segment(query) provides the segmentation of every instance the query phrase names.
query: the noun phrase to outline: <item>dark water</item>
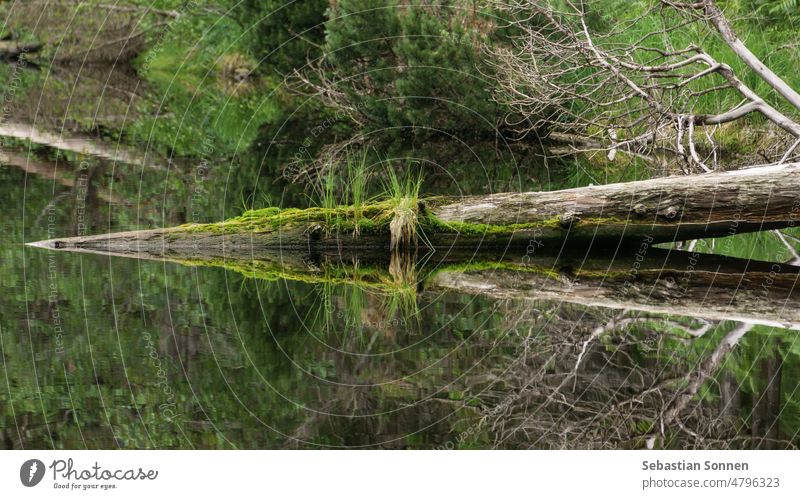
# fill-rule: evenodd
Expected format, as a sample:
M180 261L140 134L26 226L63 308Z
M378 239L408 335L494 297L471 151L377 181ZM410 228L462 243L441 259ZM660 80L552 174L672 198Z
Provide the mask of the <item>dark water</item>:
M7 448L302 448L333 447L424 448L613 448L617 447L784 448L800 444L800 348L795 331L732 322L599 308L531 296L506 299L421 287L395 293L359 283L314 283L275 277L244 275L233 270L86 254L55 253L22 245L40 239L217 220L240 213L244 205L268 197L287 206L303 202L297 187L285 187L263 171L263 157L256 153L210 168L199 160L174 161L157 170L15 143L6 145L0 177L0 263L2 280L0 296L0 446ZM431 167L428 188L434 191L479 192L554 186L551 170L542 166L532 175L530 165L510 164L480 174L457 172L455 181L437 166ZM771 259L781 247L766 236L751 236L712 248L747 258ZM577 170L569 174L585 183L595 180ZM719 349L733 337L736 345L730 352Z

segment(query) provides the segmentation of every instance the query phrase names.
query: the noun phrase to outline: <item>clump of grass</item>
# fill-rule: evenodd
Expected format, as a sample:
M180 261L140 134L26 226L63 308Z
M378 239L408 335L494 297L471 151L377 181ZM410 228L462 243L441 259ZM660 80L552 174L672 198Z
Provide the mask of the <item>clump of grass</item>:
M336 181L334 169L333 167L329 167L323 180L321 205L324 211L326 226L330 227L334 224L333 215L337 206L336 195Z
M401 177L390 165L386 164L381 193L369 198L370 179L366 154L349 157L348 163L337 168L328 167L316 185L316 196L310 197L311 203L317 205L305 209L270 207L253 210L252 195L242 200L244 212L241 216L210 224L187 224L181 227L187 231L203 231L219 233L269 233L286 227L303 225L309 227L322 228L327 234L350 230L356 236L362 233L381 234L390 233L390 251L407 251L417 247L418 235L424 238L423 227L433 226L431 220L418 214L419 195L422 184L422 176L407 170ZM341 173L346 166L346 176ZM447 230L457 230L448 225Z
M401 180L390 164L387 168L387 179L384 188L392 206L392 219L389 226L390 230L390 251L402 248L409 249L416 245L418 220L417 213L420 189L422 184L422 176L409 173Z
M365 149L360 156L349 155L347 159L347 163L348 193L351 197L354 221L355 227L354 234L359 234L359 223L363 215L363 205L367 199L366 198L368 180L367 163L367 153Z
M401 248L410 248L416 241L417 222L416 205L416 201L409 198L402 198L399 203L394 206L394 216L390 224L390 251L394 251Z
M329 165L322 179L320 191L321 192L319 205L325 214L325 223L328 228L338 227L339 223L338 215L341 201L348 207L348 212L352 214L352 222L355 236L360 232L360 223L364 216L364 205L371 199L367 199L368 173L367 154L365 150L362 154L348 154L344 167L337 165ZM337 176L345 180L337 183Z
M414 318L419 318L419 310L416 289L416 282L410 281L403 284L398 283L391 293L387 294L384 302L385 310L385 316L389 318L402 317L402 324L410 324Z

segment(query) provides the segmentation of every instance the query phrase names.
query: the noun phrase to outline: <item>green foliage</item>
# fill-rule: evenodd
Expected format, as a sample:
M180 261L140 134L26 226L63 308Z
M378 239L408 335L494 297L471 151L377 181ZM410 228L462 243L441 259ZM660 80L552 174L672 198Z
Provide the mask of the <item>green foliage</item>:
M326 219L326 226L330 227L333 221L331 218L335 212L335 208L337 204L336 199L337 190L336 185L336 177L333 169L328 169L328 171L324 178L322 201L321 205L324 211Z
M455 0L440 2L416 0L410 2L366 0L341 0L332 7L326 25L325 51L328 68L340 80L339 87L373 127L429 127L478 134L493 130L502 112L491 100L492 83L485 75L492 71L482 59L481 44L493 41L496 33L490 16L470 2Z
M347 176L349 184L349 200L352 204L357 227L358 223L362 216L363 205L366 200L367 190L367 185L369 181L369 174L367 170L367 152L363 151L361 155L349 155L347 159Z
M277 114L277 98L271 90L271 79L254 80L237 83L233 80L236 72L249 71L256 64L243 54L248 50L242 44L243 29L232 18L203 15L202 11L192 11L174 21L157 33L152 45L137 61L140 75L154 86L157 94L143 105L142 116L127 131L134 141L142 141L163 155L204 156L210 150L215 158L230 157L235 153L250 146L258 131L259 126ZM267 90L257 94L256 88Z
M748 9L771 20L786 24L796 23L800 18L800 0L743 0L734 3L742 3L741 8Z
M385 179L383 182L385 196L396 204L404 202L415 205L418 200L421 187L424 179L420 173L415 174L411 169L405 169L403 174L399 174L391 164L385 163Z
M320 46L324 43L324 25L327 0L245 0L234 6L241 24L247 27L247 35L251 40L250 44L253 52L260 61L259 72L287 74L306 65L307 61L317 59L321 54Z

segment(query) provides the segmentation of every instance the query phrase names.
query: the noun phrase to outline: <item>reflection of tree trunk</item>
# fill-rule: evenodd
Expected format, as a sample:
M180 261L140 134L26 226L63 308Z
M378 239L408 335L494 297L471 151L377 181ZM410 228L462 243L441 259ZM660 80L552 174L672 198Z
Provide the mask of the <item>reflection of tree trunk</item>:
M15 443L13 438L12 440L11 432L10 428L7 427L3 429L3 437L4 449L11 450L15 448Z
M590 307L631 310L650 313L696 317L714 321L729 320L800 329L800 268L783 264L775 264L678 251L667 251L650 248L645 256L637 252L618 253L613 260L603 262L586 256L573 260L561 255L557 261L540 258L527 261L532 265L515 267L501 263L494 268L453 272L439 271L426 282L427 287L453 290L462 293L479 294L501 299L516 299L573 303Z
M11 40L2 40L0 43L0 59L13 59L25 54L38 52L41 48L43 44L36 42L32 42L28 43Z
M781 408L781 381L783 359L777 348L773 356L760 360L760 376L766 384L763 391L754 402L752 412L752 424L751 431L755 447L763 449L776 449L780 436L780 428L779 419Z
M621 249L611 255L562 252L554 256L544 253L526 254L526 249L505 249L506 260L498 261L497 251L453 250L435 252L425 264L437 270L424 280L424 287L454 290L461 293L479 294L496 298L566 302L592 307L635 310L650 313L690 316L712 320L729 320L800 329L800 267L779 263L762 262L680 251L665 251L645 244L640 247ZM127 232L77 238L61 238L30 244L43 248L153 259L167 259L186 264L223 266L256 277L273 278L277 276L309 282L348 282L348 276L357 275L350 259L366 258L376 286L396 281L395 276L377 275L388 271L375 263L385 264L385 251L366 248L360 253L310 245L288 251L260 242L261 234L192 232L180 227L175 229ZM279 229L272 237L292 237ZM425 277L424 267L415 273L421 279ZM325 268L336 272L326 274Z
M88 137L65 137L61 135L37 130L34 126L18 123L2 123L0 127L0 136L25 140L57 149L96 157L108 160L159 170L165 170L164 166L153 162L143 155L120 146L110 144Z
M0 162L7 165L16 167L26 172L42 178L50 179L66 187L75 187L76 183L76 179L72 174L76 173L71 169L67 169L68 163L57 163L43 160L7 150L3 150L0 154ZM112 204L126 204L125 199L120 196L95 188L95 193L96 197L105 202ZM69 172L70 176L65 175Z

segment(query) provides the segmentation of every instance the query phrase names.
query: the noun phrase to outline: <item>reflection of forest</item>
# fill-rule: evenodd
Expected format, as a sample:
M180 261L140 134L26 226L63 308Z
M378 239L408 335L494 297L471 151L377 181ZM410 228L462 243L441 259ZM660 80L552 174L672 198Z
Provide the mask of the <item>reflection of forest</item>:
M48 69L36 69L24 64L11 64L5 69L22 80L7 115L15 122L28 125L36 125L42 130L58 131L62 134L79 133L101 134L129 126L140 116L142 102L147 97L148 86L137 77L134 68L122 65L88 65L84 67L64 67L54 66Z
M144 297L136 297L135 284L115 283L115 303L103 305L105 286L95 282L99 276L135 273L136 262L113 263L87 257L66 260L61 286L82 280L67 267L82 264L86 306L94 311L87 334L80 319L81 299L64 297L56 305L66 320L66 354L53 355L52 304L42 301L28 303L28 322L3 320L3 353L12 394L3 396L5 447L151 447L305 447L309 446L458 447L474 446L571 448L646 447L794 447L797 443L798 398L792 379L798 368L798 352L792 334L757 326L660 317L631 312L605 312L575 305L478 299L453 293L421 294L415 310L389 308L386 296L372 296L345 285L323 291L317 286L248 281L215 270L172 267L141 274ZM166 396L141 332L152 336L157 357L176 396L175 421L164 420ZM215 295L227 287L232 309ZM170 303L164 301L163 286L171 281L170 290ZM114 312L117 328L102 329ZM31 274L42 263L30 258ZM11 333L28 330L31 337Z
M729 323L713 324L702 321L674 322L670 319L622 312L600 319L600 325L564 335L577 313L584 322L584 311L572 311L557 319L563 322L558 336L526 338L525 347L528 353L515 369L504 374L504 383L513 395L500 391L494 396L500 408L482 421L494 435L494 445L557 448L752 448L793 448L797 442L795 385L780 377L783 369L796 369L797 353L771 335L772 331L756 326Z
M793 332L726 322L708 321L516 298L490 298L431 288L411 300L353 285L333 285L251 279L223 269L185 267L157 262L38 251L23 247L21 193L13 189L25 173L6 167L2 186L10 236L2 245L3 292L0 298L3 369L0 394L4 447L248 447L370 446L395 447L696 447L795 447L800 416L795 382L800 359ZM28 178L26 238L36 239L46 232L46 223L29 220L53 201L51 179ZM56 198L58 224L70 225L76 196ZM55 321L63 326L64 354L56 353Z

